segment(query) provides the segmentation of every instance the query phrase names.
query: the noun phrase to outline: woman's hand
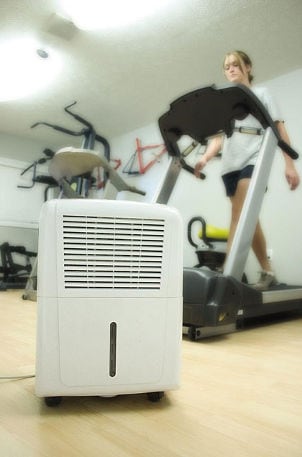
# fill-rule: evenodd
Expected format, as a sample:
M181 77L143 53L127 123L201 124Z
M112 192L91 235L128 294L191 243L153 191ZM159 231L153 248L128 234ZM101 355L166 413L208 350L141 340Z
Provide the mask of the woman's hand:
M295 190L298 186L300 182L300 178L298 173L293 163L288 163L286 167L285 172L286 179L289 185L290 189L291 190Z
M290 188L290 190L295 190L298 186L300 182L300 178L292 158L290 157L283 151L283 153L285 161L285 176ZM285 127L284 122L276 122L276 125L282 140L286 142L289 146L290 144L290 140L287 131Z
M200 173L203 169L206 166L207 162L206 158L203 156L196 164L194 170L194 175L199 178L200 177Z
M206 165L208 161L209 161L218 154L222 147L223 138L224 137L220 134L211 139L208 144L206 150L206 151L201 157L196 164L194 170L194 175L199 178L200 177L200 173Z

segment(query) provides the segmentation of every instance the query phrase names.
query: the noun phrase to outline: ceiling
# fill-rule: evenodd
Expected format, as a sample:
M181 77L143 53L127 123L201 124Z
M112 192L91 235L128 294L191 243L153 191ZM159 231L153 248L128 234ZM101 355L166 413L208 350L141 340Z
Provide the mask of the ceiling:
M153 16L128 27L94 32L82 31L53 16L60 8L60 0L0 0L0 42L10 36L24 36L34 34L41 40L41 47L51 45L63 58L63 68L58 78L43 91L38 91L29 97L20 100L0 103L0 132L45 142L45 148L73 144L73 138L43 126L31 129L31 125L38 121L45 121L73 129L82 128L64 112L63 107L77 100L74 111L88 119L100 134L109 140L114 137L156 121L161 114L166 111L171 101L184 93L202 86L214 83L224 83L221 69L224 53L234 49L243 49L253 58L256 83L267 80L302 67L302 0L205 0L171 0L169 6ZM20 159L26 159L20 150Z

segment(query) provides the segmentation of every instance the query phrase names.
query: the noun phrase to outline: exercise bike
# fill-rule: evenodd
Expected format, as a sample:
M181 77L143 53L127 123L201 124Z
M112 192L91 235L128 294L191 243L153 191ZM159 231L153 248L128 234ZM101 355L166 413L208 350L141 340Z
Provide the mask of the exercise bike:
M198 262L195 266L197 268L205 266L215 271L221 271L226 255L226 247L229 231L225 229L209 225L203 217L199 216L192 217L188 223L187 232L188 242L195 248L195 252L197 256Z

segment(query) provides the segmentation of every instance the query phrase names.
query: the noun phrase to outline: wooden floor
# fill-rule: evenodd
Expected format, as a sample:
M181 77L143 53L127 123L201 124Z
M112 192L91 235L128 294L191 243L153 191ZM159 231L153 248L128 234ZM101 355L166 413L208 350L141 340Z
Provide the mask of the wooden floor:
M233 334L204 341L192 342L184 338L182 348L182 384L179 390L167 393L159 403L150 403L144 395L131 395L108 398L93 397L65 398L58 408L49 408L34 393L35 378L0 381L0 456L5 457L95 457L277 457L302 457L302 317L296 317L263 326L252 327ZM0 292L0 376L7 376L35 374L35 343L36 303L22 300L20 291Z

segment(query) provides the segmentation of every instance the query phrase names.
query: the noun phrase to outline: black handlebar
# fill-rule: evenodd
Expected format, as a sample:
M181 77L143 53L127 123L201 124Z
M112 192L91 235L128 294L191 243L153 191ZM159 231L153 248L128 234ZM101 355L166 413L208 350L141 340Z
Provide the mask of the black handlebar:
M180 162L181 164L183 169L193 174L195 173L194 168L187 164L185 160L182 158L180 158ZM206 175L200 171L199 178L203 180L206 179Z
M86 125L89 129L94 130L94 129L91 123L79 115L75 113L71 112L69 108L70 108L76 104L77 103L76 101L72 103L64 108L64 111L71 115L72 116L78 121L83 124Z
M289 155L292 159L296 160L299 156L299 154L287 143L281 139L278 141L278 145L281 149L283 151Z
M81 116L71 111L70 108L76 104L76 101L64 107L64 111L70 115L79 122L86 127L78 131L74 131L58 125L42 121L43 122L38 122L32 125L31 128L35 128L39 125L44 125L52 128L53 129L69 135L76 136L83 136L84 140L82 145L83 149L94 149L95 141L100 142L104 147L104 155L109 162L110 158L110 146L107 140L101 135L97 134L92 124Z
M34 128L40 125L44 125L52 128L55 130L68 134L74 136L81 136L85 134L86 129L82 129L82 130L78 132L72 131L63 127L48 123L49 122L37 122L30 127L33 128Z
M189 243L195 248L199 247L198 246L193 240L192 235L192 228L193 224L197 221L201 223L202 227L202 231L203 237L206 232L206 223L203 217L194 217L192 218L191 218L188 224L187 231L187 235Z
M183 168L192 173L194 172L193 168L185 164L177 143L180 138L184 135L188 135L196 142L203 144L212 136L223 133L227 136L231 136L234 130L235 120L243 119L250 113L258 120L264 129L270 127L273 131L278 143L279 147L293 159L298 159L298 154L292 147L282 140L276 125L262 103L250 89L242 85L229 84L222 87L211 86L202 88L186 94L172 102L169 111L160 117L159 122L160 130L169 154L180 158Z
M29 189L33 187L37 181L36 171L37 169L37 165L42 164L52 159L55 153L51 149L47 148L43 150L43 154L47 155L35 161L26 168L21 172L20 176L22 176L32 168L33 168L32 183L30 186L19 185L17 186L18 188ZM51 184L54 185L54 183Z

